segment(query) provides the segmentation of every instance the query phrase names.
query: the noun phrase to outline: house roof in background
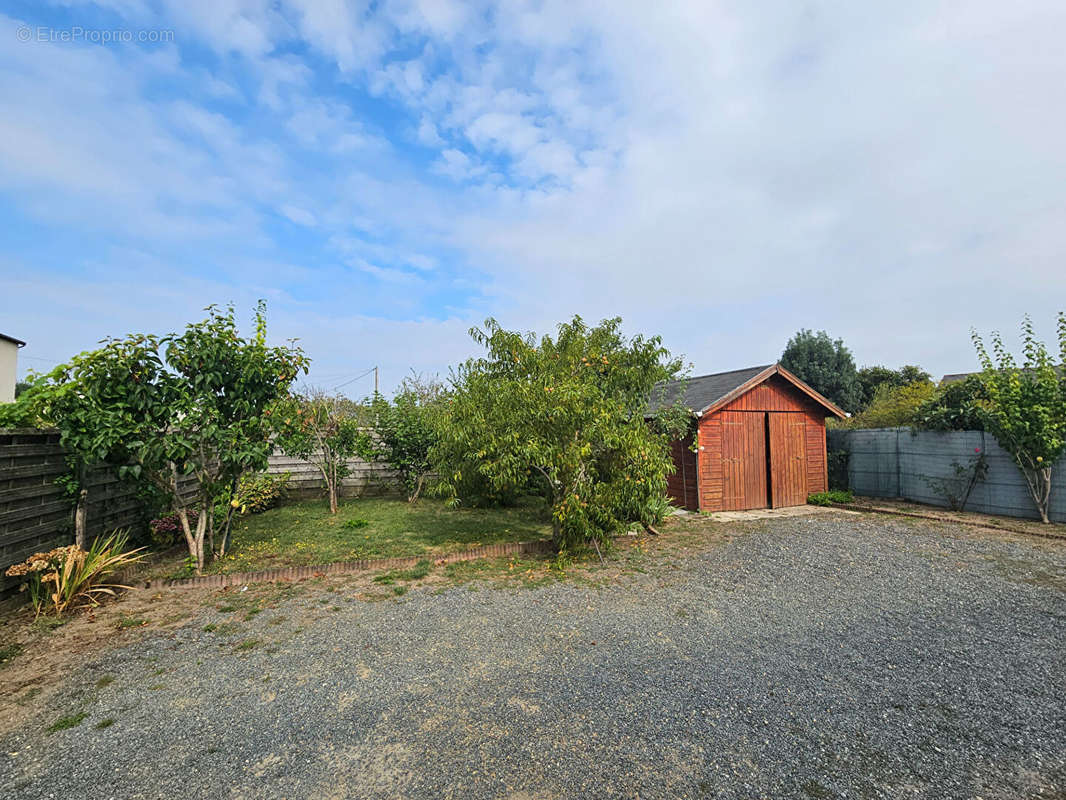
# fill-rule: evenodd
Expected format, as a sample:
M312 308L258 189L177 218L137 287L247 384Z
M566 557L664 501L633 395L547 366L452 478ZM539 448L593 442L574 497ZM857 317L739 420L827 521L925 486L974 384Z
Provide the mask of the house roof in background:
M771 364L689 378L681 381L672 381L656 387L649 405L649 413L676 402L679 393L683 390L682 403L696 415L701 416L722 406L750 390L774 375L778 375L793 385L831 413L841 418L848 416L844 411L778 364Z
M25 346L26 342L4 334L0 333L0 340L8 341L14 344L18 347Z
M980 374L976 372L968 372L964 373L956 373L943 375L939 383L940 385L944 385L962 381L973 375Z
M973 372L946 374L940 379L939 385L945 385L963 381L972 376L979 376L984 373L980 371ZM1054 367L1055 371L1061 376L1066 375L1066 367L1059 365Z

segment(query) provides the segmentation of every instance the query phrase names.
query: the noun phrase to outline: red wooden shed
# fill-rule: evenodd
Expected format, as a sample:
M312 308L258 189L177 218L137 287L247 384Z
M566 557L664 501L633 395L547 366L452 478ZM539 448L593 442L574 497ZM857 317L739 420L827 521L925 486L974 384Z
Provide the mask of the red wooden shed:
M682 402L694 415L692 431L684 440L673 443L673 456L676 469L668 483L668 492L677 505L690 510L713 511L771 508L805 504L808 494L828 489L825 420L828 416L845 417L845 412L780 365L774 364L691 378L660 387L652 404L672 403L683 390Z

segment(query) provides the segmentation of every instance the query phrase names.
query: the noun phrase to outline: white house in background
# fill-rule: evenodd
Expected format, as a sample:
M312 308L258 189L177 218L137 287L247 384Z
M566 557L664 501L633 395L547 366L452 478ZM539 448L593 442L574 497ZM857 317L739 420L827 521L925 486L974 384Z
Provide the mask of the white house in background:
M17 370L17 357L18 349L24 346L25 342L0 333L0 402L13 402L15 397L15 390Z

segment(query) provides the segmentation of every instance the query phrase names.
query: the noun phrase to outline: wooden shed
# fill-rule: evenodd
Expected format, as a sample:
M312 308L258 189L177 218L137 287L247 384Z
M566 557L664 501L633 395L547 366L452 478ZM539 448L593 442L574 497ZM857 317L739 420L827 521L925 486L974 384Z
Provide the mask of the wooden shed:
M825 491L828 483L825 426L827 416L846 417L845 412L778 364L774 364L691 378L661 387L651 405L675 402L679 392L683 392L682 402L694 415L692 431L684 440L673 443L673 456L676 469L668 484L668 492L678 506L695 511L718 511L784 507L805 504L809 493Z

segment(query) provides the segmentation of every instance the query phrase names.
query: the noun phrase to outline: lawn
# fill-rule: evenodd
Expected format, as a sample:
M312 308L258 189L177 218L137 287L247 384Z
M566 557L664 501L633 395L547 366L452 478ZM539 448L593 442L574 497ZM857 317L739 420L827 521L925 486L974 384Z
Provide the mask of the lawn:
M231 554L207 567L210 572L233 572L371 558L424 555L431 556L468 549L483 544L544 539L550 537L550 524L541 499L531 498L514 508L478 509L448 509L439 501L425 498L412 506L403 500L374 498L342 501L338 513L331 516L326 501L312 500L292 503L258 514L238 518L234 523Z

